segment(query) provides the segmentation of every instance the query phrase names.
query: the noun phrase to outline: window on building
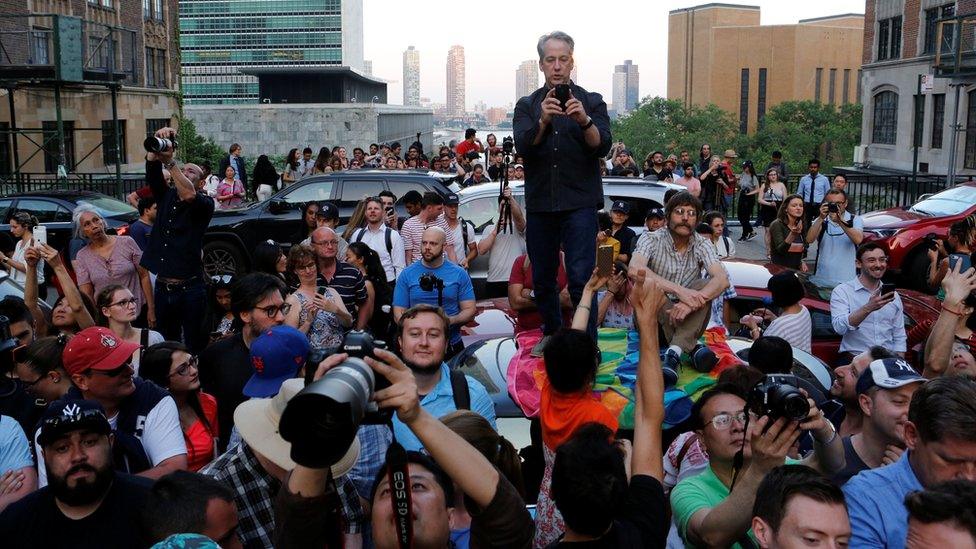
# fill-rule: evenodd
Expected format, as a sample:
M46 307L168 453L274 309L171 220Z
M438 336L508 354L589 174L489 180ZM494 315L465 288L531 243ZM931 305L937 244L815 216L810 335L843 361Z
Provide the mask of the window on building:
M932 97L933 102L932 107L933 115L931 132L932 130L930 147L934 149L941 149L943 144L944 121L945 109L945 94L933 94Z
M900 16L892 18L891 29L890 52L889 59L899 59L901 51L902 31L902 17Z
M873 115L873 127L872 142L878 144L889 144L894 145L896 141L897 127L897 118L898 94L892 91L882 91L874 96Z
M964 161L964 167L967 169L976 169L976 89L967 93L967 111L966 134Z
M880 61L888 59L888 51L890 35L890 27L891 21L888 19L878 21L878 33L877 56L877 60Z
M102 152L103 163L106 165L113 165L117 163L123 164L127 163L126 147L125 138L126 140L125 120L118 120L119 130L119 138L121 150L121 155L116 155L116 144L114 132L114 124L112 120L104 120L101 124ZM116 159L121 158L121 163Z
M11 146L11 136L7 133L10 127L8 122L0 122L0 176L8 175L12 173Z
M155 73L157 86L164 89L167 85L166 50L161 49L157 49L155 57L156 59L156 69Z
M146 119L146 137L150 137L154 135L156 131L157 131L165 127L170 127L170 121L169 117L164 119Z
M842 104L846 105L850 102L849 97L850 80L851 70L849 69L844 69L843 75L842 88Z
M748 105L749 83L749 68L742 68L741 71L739 117L739 129L740 133L747 133L748 129Z
M153 10L152 18L157 20L162 21L164 17L163 10L163 0L152 0Z
M42 126L45 152L44 159L45 172L50 173L56 173L59 163L59 144L57 136L57 121L43 121ZM63 121L64 135L65 167L67 171L72 171L74 167L75 150L74 141L74 121Z
M31 31L30 39L32 59L28 62L31 64L46 65L51 63L50 56L50 52L49 31L37 29Z
M934 54L938 31L937 19L955 16L955 5L953 3L932 8L925 10L925 28L923 52L926 54ZM953 34L954 27L951 25L943 25L943 38L941 46L941 52L951 51Z
M156 75L155 49L146 47L145 50L145 64L146 86L149 87L156 87L157 84Z
M766 110L766 96L767 74L767 68L760 68L758 77L757 112L757 125L761 130L764 126L764 122Z
M821 92L822 84L823 68L815 68L815 78L814 101L818 103L821 102Z
M152 16L152 11L151 0L142 0L142 4L143 14L144 19L150 19Z
M861 104L862 88L862 70L858 68L857 73L857 82L856 99L855 97L856 103Z
M914 95L913 98L914 102L913 137L912 146L920 146L922 142L923 129L924 125L924 115L925 95Z
M878 21L877 61L900 58L902 33L902 17L898 16Z
M835 97L836 77L837 69L836 68L829 69L828 86L828 104L833 105L835 104Z

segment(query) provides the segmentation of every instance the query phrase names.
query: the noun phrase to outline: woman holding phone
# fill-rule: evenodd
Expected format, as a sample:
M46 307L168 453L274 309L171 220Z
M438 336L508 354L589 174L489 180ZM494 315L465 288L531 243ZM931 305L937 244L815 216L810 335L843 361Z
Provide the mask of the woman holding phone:
M803 259L805 248L803 236L806 230L803 220L803 199L800 195L794 194L786 197L778 212L777 219L771 223L769 230L771 243L771 260L775 264L805 272L809 269Z
M314 252L306 246L296 245L291 248L288 257L287 269L297 278L299 284L296 290L285 300L291 307L285 319L286 324L293 327L306 334L312 350L333 349L340 345L346 332L353 325L353 318L346 308L341 298L333 288L317 286L318 272Z
M17 240L13 255L9 257L0 252L0 262L8 270L10 279L24 286L27 279L27 266L24 256L27 249L35 243L34 231L39 225L37 218L26 211L19 211L12 216L9 223L11 233ZM45 284L43 261L39 261L37 269L37 281L42 294L41 298L46 297L46 288Z

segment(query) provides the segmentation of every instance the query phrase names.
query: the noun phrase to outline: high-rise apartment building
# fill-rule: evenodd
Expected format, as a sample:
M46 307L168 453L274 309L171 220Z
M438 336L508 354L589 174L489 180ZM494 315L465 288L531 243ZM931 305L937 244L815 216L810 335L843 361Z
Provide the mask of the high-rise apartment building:
M446 67L447 74L446 91L447 116L451 118L460 118L464 116L465 112L465 59L463 46L455 45L450 48L448 53Z
M539 70L537 61L533 60L527 60L522 62L516 72L516 98L524 97L529 95L539 88Z
M639 101L639 75L638 66L633 64L632 60L625 60L623 65L616 65L614 71L612 89L613 107L618 115L626 114L635 108Z
M420 106L420 64L419 51L411 45L403 53L403 105L410 106Z
M279 69L299 67L345 66L358 71L364 71L363 44L363 0L245 0L230 2L223 0L179 0L180 42L183 93L186 102L200 104L256 103L260 101L257 77L241 73L249 68L272 67Z

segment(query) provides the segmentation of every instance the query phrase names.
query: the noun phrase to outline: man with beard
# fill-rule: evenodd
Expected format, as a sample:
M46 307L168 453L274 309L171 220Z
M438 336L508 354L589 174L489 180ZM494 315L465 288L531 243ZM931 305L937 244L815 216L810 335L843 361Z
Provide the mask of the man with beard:
M419 304L427 304L443 309L449 319L447 358L452 357L463 348L460 332L460 327L472 320L476 314L475 299L472 282L468 273L456 264L445 260L444 253L446 238L445 232L439 227L431 227L422 232L422 258L405 269L401 275L394 290L393 305L394 319L399 322L407 309Z
M100 405L90 400L58 400L50 405L42 418L38 440L49 484L12 505L0 516L0 539L6 547L29 548L73 547L78 548L132 548L145 546L140 513L152 483L147 479L114 472L112 450L113 439L112 429Z
M860 271L859 276L836 286L830 295L831 319L834 330L842 336L839 359L849 359L874 345L882 346L903 357L907 347L907 339L904 324L904 307L898 292L882 293L882 279L887 269L887 254L880 244L868 241L857 248L855 264Z
M903 430L912 396L924 379L904 359L891 358L873 361L857 380L856 389L859 407L864 419L861 432L843 438L846 466L830 478L836 485L841 486L860 471L876 468L896 462L904 450L904 437Z
M663 364L677 371L681 353L692 352L710 317L712 300L721 295L729 286L728 275L719 260L716 249L709 239L695 232L701 212L701 202L685 190L676 194L667 202L665 212L668 228L642 234L637 243L629 264L630 276L635 278L642 270L668 294L670 300L659 312L659 321L670 344ZM708 278L702 278L702 272L707 272Z
M241 278L231 292L231 311L243 323L242 329L231 337L222 339L207 347L200 356L199 375L202 388L217 399L220 450L227 448L234 421L233 413L238 404L244 401L243 388L253 373L250 358L250 345L262 333L271 327L283 324L290 307L284 300L283 285L277 277L264 273L251 273Z
M897 358L894 354L879 346L872 346L871 348L855 356L849 364L837 367L834 371L836 375L829 394L843 405L842 412L835 414L828 413L828 417L838 428L839 434L844 437L848 437L861 431L864 417L861 411L856 386L859 377L873 361L889 358Z
M365 218L367 223L366 227L355 230L350 237L351 242L363 242L377 253L389 284L395 284L396 279L405 267L404 260L405 256L403 241L398 231L385 224L386 215L384 211L384 205L388 199L391 205L395 200L389 197L380 196L367 199L365 203Z
M187 469L187 452L176 404L168 392L153 383L136 377L131 363L133 354L139 350L139 345L123 340L105 327L92 327L84 329L68 340L62 355L63 367L70 377L73 385L62 398L67 401L94 400L102 407L114 431L115 466L119 471L155 479L174 471ZM47 485L46 471L42 467L39 471L39 486ZM42 443L37 439L37 454L41 455Z

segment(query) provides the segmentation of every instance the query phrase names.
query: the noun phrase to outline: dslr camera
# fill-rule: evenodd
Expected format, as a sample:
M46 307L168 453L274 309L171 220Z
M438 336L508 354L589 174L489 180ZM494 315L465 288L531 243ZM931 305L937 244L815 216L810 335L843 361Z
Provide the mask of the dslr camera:
M839 206L835 203L828 203L828 212L831 213L838 213L839 211Z
M175 139L175 135L170 134L170 138L163 138L152 136L146 138L143 144L146 151L152 153L160 153L173 151L179 146Z
M800 390L800 386L805 384L797 376L790 374L767 374L764 379L755 385L749 393L747 401L747 409L760 417L765 415L770 417L770 423L781 417L796 421L801 421L809 415L810 408L808 400Z
M505 155L511 155L514 150L514 142L513 137L507 136L503 138L502 144L502 148Z
M444 290L444 281L432 273L428 272L420 276L419 283L422 290L426 292L431 292L435 290Z
M360 330L353 330L347 333L336 353L347 353L350 357L324 374L322 378L309 384L290 401L282 414L279 425L279 432L284 440L291 442L298 440L317 443L331 463L335 463L343 456L353 440L360 424L382 424L388 422L392 414L391 410L380 410L372 399L374 392L390 385L383 376L377 377L372 369L363 359L368 356L375 358L374 349L386 349L385 343ZM314 370L311 360L324 358L323 353L312 353L306 368Z

